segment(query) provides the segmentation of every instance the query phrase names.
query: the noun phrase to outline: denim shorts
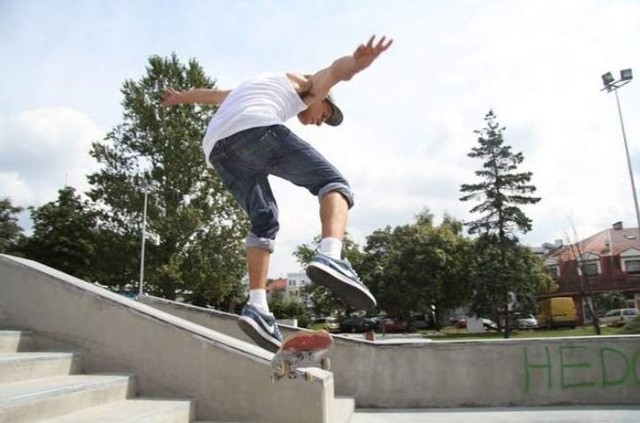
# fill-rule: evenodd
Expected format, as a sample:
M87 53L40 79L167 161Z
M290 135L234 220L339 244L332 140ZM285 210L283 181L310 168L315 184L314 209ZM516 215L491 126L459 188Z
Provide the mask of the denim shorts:
M242 131L217 142L209 155L209 161L216 170L225 186L248 214L251 224L251 230L245 241L246 247L261 248L273 252L277 233L279 229L277 204L268 181L268 175L277 176L307 189L319 198L328 193L335 191L341 193L351 209L353 205L353 194L348 183L338 170L309 144L298 137L286 127L281 125L253 128Z

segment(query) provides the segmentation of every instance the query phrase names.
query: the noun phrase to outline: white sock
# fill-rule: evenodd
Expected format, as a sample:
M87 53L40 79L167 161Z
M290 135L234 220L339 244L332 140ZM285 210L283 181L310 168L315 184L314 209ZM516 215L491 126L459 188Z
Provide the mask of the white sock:
M341 259L342 240L337 238L328 237L322 239L320 243L319 252L334 259L339 260Z
M269 314L269 307L267 302L266 291L265 289L251 289L249 292L249 304L257 308L261 313L265 314Z

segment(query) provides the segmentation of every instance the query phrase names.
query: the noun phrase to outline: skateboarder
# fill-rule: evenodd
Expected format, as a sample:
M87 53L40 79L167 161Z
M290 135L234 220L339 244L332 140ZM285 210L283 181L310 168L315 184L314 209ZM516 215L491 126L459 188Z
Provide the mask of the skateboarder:
M223 183L247 213L251 222L251 229L245 242L250 288L250 296L239 320L240 326L257 344L270 351L275 351L281 346L282 336L268 307L265 290L271 254L274 250L276 235L279 229L278 207L267 179L267 175L275 175L307 189L319 198L322 236L317 255L312 259L307 270L311 280L332 290L346 302L358 308L367 309L375 307L375 299L361 282L349 263L341 257L342 241L346 228L348 211L354 204L353 194L348 183L338 170L311 146L291 132L283 123L295 115L303 125L341 125L343 114L329 95L330 89L341 81L348 81L357 73L368 67L379 55L390 47L392 40L372 36L367 43L359 46L354 53L335 60L330 66L310 75L287 72L261 74L243 82L233 90L197 89L180 92L169 87L160 102L166 106L197 103L221 105L210 121L203 142L203 150L208 163L216 169Z

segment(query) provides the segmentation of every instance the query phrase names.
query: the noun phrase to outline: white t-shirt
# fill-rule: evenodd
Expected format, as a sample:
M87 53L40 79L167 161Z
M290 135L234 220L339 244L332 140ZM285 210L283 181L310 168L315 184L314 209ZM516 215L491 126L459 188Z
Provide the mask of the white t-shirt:
M256 127L270 126L283 123L308 107L302 100L291 84L285 72L261 74L243 82L230 92L210 121L202 143L204 154L208 158L216 142L244 130Z

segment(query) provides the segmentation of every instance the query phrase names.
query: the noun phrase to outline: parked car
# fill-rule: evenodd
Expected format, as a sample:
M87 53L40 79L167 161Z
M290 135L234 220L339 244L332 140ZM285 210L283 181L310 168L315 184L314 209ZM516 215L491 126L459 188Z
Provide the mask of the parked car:
M498 326L496 323L489 319L485 318L481 318L483 326L485 330L485 331L492 330L498 330ZM455 324L455 328L458 329L466 329L467 327L467 317L462 317L458 319L458 320Z
M374 323L371 319L363 317L353 317L343 320L340 324L340 332L359 333L366 332L373 329Z
M432 317L425 315L418 315L420 316L415 316L411 322L410 326L415 330L422 330L435 329L436 323Z
M409 327L407 322L401 319L395 318L389 318L375 317L371 319L373 323L372 329L379 332L392 333L409 332ZM383 327L383 323L384 325L384 330Z
M629 308L623 309L613 309L608 311L605 316L600 319L600 324L613 327L622 326L633 319L640 314L637 309Z
M318 330L325 330L329 332L338 332L340 329L340 324L336 318L331 316L327 317L322 317L314 319L308 327L309 329Z
M518 316L517 320L517 324L519 329L536 329L538 326L538 321L536 317L531 314L527 314L519 316Z

